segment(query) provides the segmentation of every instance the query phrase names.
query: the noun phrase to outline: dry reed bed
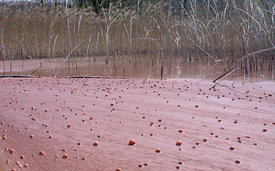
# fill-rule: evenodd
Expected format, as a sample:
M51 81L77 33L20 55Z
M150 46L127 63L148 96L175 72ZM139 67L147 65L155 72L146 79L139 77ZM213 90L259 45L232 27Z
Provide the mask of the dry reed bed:
M42 6L35 2L15 3L6 3L1 5L1 21L0 25L1 33L1 59L20 59L29 56L36 58L44 57L51 59L58 57L73 56L68 58L68 67L77 66L76 59L72 57L81 56L88 57L95 60L104 55L105 64L109 65L110 57L114 62L117 57L123 57L127 58L136 65L136 60L141 56L137 54L153 54L151 58L163 58L166 62L173 53L173 58L183 58L185 62L189 62L198 61L204 58L225 64L231 64L236 60L249 53L272 47L274 47L274 12L249 1L245 1L240 7L233 3L227 3L224 8L218 9L215 3L207 4L203 12L198 13L195 5L191 3L188 14L181 3L181 9L178 14L171 15L170 13L163 11L160 3L154 5L150 4L143 4L142 8L138 6L136 10L127 8L123 9L118 8L113 5L111 9L102 10L99 16L87 9L67 8L61 5L57 6L49 5ZM274 66L274 51L267 51L243 60L241 66L245 71L254 69L256 70L263 69L263 63L268 60L270 71ZM225 66L225 71L229 68ZM163 63L162 59L158 62ZM159 54L166 54L163 56Z

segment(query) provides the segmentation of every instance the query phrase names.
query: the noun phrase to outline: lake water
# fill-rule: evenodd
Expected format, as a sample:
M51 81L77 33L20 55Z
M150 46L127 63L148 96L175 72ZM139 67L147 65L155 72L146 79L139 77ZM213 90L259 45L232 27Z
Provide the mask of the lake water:
M159 57L153 56L145 55L143 56L129 58L127 57L109 57L107 66L104 59L96 58L96 61L92 56L91 58L81 57L76 58L70 57L70 63L66 61L57 76L63 77L86 76L112 77L141 78L161 79L161 61ZM199 61L187 62L184 58L178 57L165 58L163 69L163 78L189 78L208 79L213 80L229 70L234 64L229 65L228 63L220 61L221 62L215 62L211 59L197 60ZM259 69L257 72L255 69L251 70L248 67L248 72L246 75L239 65L235 71L224 79L229 80L252 81L257 81L274 80L275 71L273 66L266 62L261 65L261 61L259 61ZM17 60L15 61L6 61L5 75L28 75L32 73L34 76L38 76L33 65L30 60L21 61ZM40 62L43 66L39 68L39 72L42 77L54 77L58 71L65 58L53 59L38 59L34 60L38 68ZM2 74L3 76L3 60L1 66ZM10 70L10 66L12 66L12 70ZM273 70L269 70L271 66Z

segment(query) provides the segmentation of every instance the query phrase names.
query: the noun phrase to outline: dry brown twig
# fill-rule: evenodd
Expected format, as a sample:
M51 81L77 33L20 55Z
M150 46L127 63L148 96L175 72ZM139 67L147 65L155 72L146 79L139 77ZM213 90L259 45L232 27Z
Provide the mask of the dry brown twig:
M1 31L1 40L2 46L2 50L4 61L4 68L3 77L5 74L5 64L6 60L5 47L3 40L3 28Z
M229 75L233 72L234 72L237 67L237 64L242 60L250 56L262 53L267 51L274 50L275 48L275 47L271 47L273 48L264 49L248 54L237 60L236 64L230 69L228 71L221 75L212 82L217 83L214 86L209 89L210 91L213 88L215 91L215 86L220 82L215 82L222 79L223 78L224 78Z
M38 69L37 66L36 65L30 56L28 56L35 67L37 69L30 74L31 75L35 72L37 72L39 77L40 79L41 77L41 76L38 70L40 68L42 67L42 64L40 62L40 66Z
M80 43L76 46L74 48L68 55L63 62L59 69L55 75L55 77L57 77L59 72L60 72L61 69L64 64L73 52L75 50L84 42L89 39L91 39L89 38L93 35L89 35L91 36L85 39Z

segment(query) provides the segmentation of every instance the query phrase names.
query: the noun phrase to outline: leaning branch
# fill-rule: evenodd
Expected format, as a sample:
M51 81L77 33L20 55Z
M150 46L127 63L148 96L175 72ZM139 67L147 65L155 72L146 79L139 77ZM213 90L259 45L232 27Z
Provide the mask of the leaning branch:
M3 28L1 31L1 38L2 48L4 59L4 68L3 77L5 74L5 65L6 59L5 48L3 40Z
M37 69L30 74L31 75L35 72L37 72L39 77L40 79L41 77L41 76L38 70L40 68L42 67L42 64L40 62L40 66L38 69L37 66L36 65L30 56L28 56L35 67Z
M222 80L220 79L224 78L229 75L233 72L234 72L237 67L237 64L242 60L250 56L262 53L267 51L274 50L275 48L275 47L271 47L273 48L263 49L259 51L248 54L237 60L236 64L229 70L225 73L220 76L213 81L215 83L217 82L215 81ZM215 88L216 84L214 86L209 89L214 88Z
M63 62L59 69L55 75L56 78L57 76L64 64L70 56L74 50L75 50L83 43L87 40L90 39L90 38L92 35L91 36L87 38L80 43L71 51Z

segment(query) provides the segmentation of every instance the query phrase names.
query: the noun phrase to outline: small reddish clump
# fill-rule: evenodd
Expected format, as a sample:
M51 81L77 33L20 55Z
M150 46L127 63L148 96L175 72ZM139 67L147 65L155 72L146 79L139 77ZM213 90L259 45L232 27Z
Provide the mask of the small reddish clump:
M12 155L13 154L15 150L13 149L9 149L9 151Z
M45 154L42 150L41 152L40 150L39 155L44 155Z
M236 149L232 146L228 149L233 150L234 150Z
M160 148L157 148L156 151L158 153L162 152L161 151Z
M179 139L176 143L177 146L181 146L182 144L182 143Z
M68 154L64 154L62 157L62 158L67 159L69 157Z
M263 132L267 132L267 131L266 127L264 130L263 128Z
M132 139L129 141L129 145L135 145L136 143L134 139Z
M236 160L235 163L240 164L242 162L240 160Z
M100 144L97 142L98 141L94 142L94 144L92 145L97 146Z

